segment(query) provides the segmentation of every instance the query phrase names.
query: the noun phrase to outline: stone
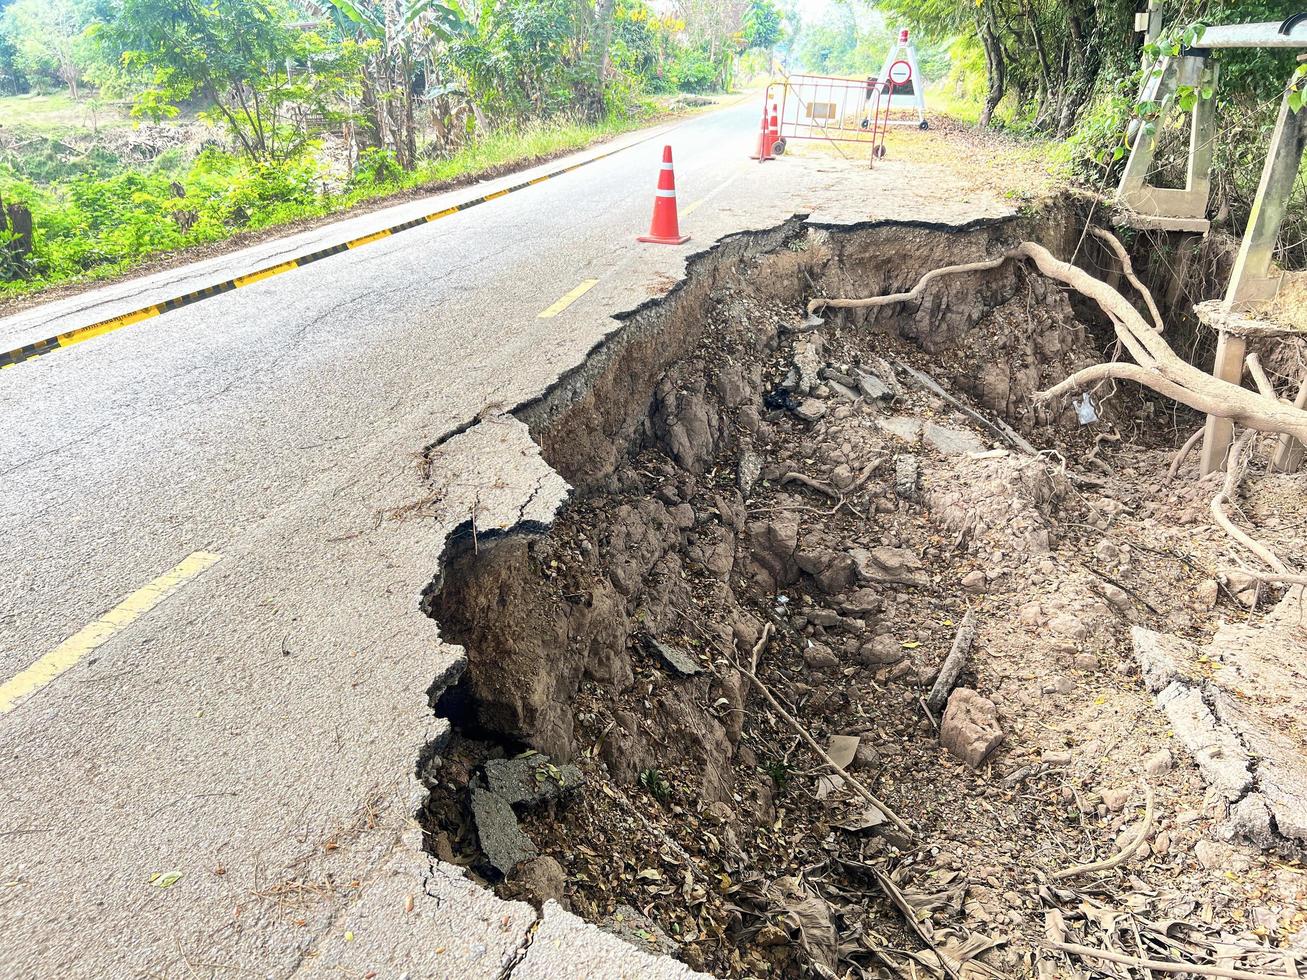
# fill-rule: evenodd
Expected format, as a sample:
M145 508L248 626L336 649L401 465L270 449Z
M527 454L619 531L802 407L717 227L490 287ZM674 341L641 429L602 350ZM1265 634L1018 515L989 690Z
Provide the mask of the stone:
M1246 871L1252 866L1248 858L1231 845L1203 838L1199 840L1194 846L1194 856L1203 868L1213 871Z
M1145 760L1144 767L1146 773L1153 776L1159 776L1173 769L1173 757L1169 750L1163 749L1151 755Z
M983 571L977 570L973 570L965 575L961 580L961 586L965 591L973 593L980 593L985 591L988 585L988 580L986 575Z
M1249 608L1255 608L1257 602L1260 595L1260 581L1245 573L1237 570L1231 570L1223 574L1226 586L1242 604Z
M908 454L901 454L895 458L895 494L903 500L913 501L917 499L920 476L920 465L916 456Z
M880 610L883 605L883 601L878 593L873 589L864 587L854 591L843 598L840 603L840 607L845 614L860 615Z
M898 438L911 443L916 442L921 436L923 423L921 419L911 416L894 416L877 421L877 425L883 431Z
M753 524L749 527L748 538L751 556L769 581L764 581L764 586L775 587L790 584L798 580L800 570L795 558L799 526L798 516L784 511L766 521Z
M502 875L508 875L518 863L536 857L538 853L533 843L521 830L512 808L504 798L486 789L473 786L470 796L470 805L481 850L492 867Z
M1099 663L1098 659L1095 655L1086 653L1076 654L1073 660L1073 665L1075 669L1088 672L1095 671L1099 668Z
M924 423L923 437L926 444L943 455L963 455L982 452L986 449L985 443L969 430L954 428L928 421Z
M803 654L804 660L809 668L815 670L828 670L838 666L840 662L828 646L824 644L810 642Z
M752 450L746 449L741 453L737 471L737 486L743 498L748 498L752 492L761 476L763 465L761 456Z
M874 637L860 648L858 655L859 662L868 666L876 666L897 663L905 658L906 654L900 643L887 634L883 634Z
M842 490L846 489L854 482L854 474L851 468L846 464L842 463L834 467L830 476L830 482L836 488Z
M846 553L832 549L820 549L811 551L800 550L794 556L799 569L812 576L822 592L828 595L835 595L843 592L856 581L857 571L853 559Z
M487 760L480 769L487 789L511 805L532 805L556 800L580 788L584 782L584 774L573 764L554 765L548 756L534 751L507 759Z
M795 343L794 367L797 375L797 390L802 394L810 394L819 383L824 361L822 354L823 342L820 334L811 334Z
M924 572L922 562L916 554L906 549L883 546L878 546L869 550L861 547L849 549L848 553L855 563L858 577L864 582L879 583L895 583L923 587L930 583Z
M895 395L895 391L888 385L875 373L859 370L857 374L858 387L864 397L870 400L891 400Z
M826 414L827 408L825 403L819 399L810 397L803 400L794 410L794 415L801 420L810 424L818 421Z
M1048 694L1070 694L1074 689L1074 682L1069 678L1061 674L1057 674L1052 676L1041 686L1041 693Z
M524 900L538 908L548 901L555 901L565 908L569 907L565 897L566 875L561 865L553 857L545 855L520 862L506 878L507 897Z
M654 637L648 636L645 640L646 648L660 660L667 667L679 676L688 677L702 672L703 668L697 657L678 647L663 643Z
M1048 624L1053 637L1060 649L1075 650L1089 638L1090 632L1087 626L1075 615L1063 612L1053 617Z
M855 769L864 770L872 770L879 769L882 763L880 754L874 746L862 739L859 744L855 753L853 765Z
M1128 790L1116 789L1104 789L1100 793L1104 804L1110 812L1121 812L1130 798L1130 793Z
M1134 607L1130 596L1122 589L1110 583L1104 582L1100 584L1100 591L1109 604L1119 612L1126 614L1133 612Z
M939 741L945 749L972 769L978 769L1003 740L1004 734L998 722L997 709L992 701L969 688L956 688L950 696L940 726Z
M1041 762L1047 765L1054 766L1066 766L1070 765L1072 758L1071 753L1067 751L1061 751L1045 750L1041 755Z
M1216 607L1219 593L1219 584L1213 579L1207 579L1198 584L1195 594L1200 608L1209 611Z

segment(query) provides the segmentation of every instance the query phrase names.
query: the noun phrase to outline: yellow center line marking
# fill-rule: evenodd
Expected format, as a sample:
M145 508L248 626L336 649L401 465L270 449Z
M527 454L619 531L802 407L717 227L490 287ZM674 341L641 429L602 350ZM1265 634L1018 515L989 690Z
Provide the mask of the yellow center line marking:
M706 196L697 200L686 206L680 213L683 217L690 214L707 200Z
M184 585L221 560L221 555L208 552L194 552L170 570L128 596L98 619L72 636L11 679L0 685L0 716L9 713L20 703L74 666L82 659L157 605Z
M538 318L552 318L557 316L566 309L598 283L599 279L585 279L579 285L538 314Z

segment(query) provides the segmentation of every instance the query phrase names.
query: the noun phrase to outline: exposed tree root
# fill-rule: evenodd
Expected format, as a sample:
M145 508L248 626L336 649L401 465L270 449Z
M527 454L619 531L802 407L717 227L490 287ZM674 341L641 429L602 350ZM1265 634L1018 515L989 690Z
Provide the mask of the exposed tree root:
M1254 433L1246 430L1236 441L1230 451L1225 479L1221 488L1211 501L1210 509L1216 523L1237 542L1250 551L1279 574L1288 574L1289 569L1270 548L1236 526L1224 511L1224 503L1233 503L1238 484L1245 466L1244 451Z
M1080 875L1114 869L1130 858L1146 840L1152 830L1154 809L1154 793L1150 786L1145 785L1146 802L1144 816L1138 828L1116 854L1107 859L1066 868L1051 875L1049 880L1056 881Z
M1042 274L1066 284L1096 302L1114 326L1117 337L1138 363L1113 363L1096 365L1078 372L1034 398L1037 403L1049 401L1068 392L1108 378L1132 380L1203 413L1233 419L1238 425L1264 432L1285 433L1307 442L1307 411L1214 377L1183 360L1117 290L1072 264L1058 259L1041 245L1025 241L993 259L935 269L925 274L913 289L905 293L857 299L817 298L808 303L810 313L827 308L869 308L917 300L929 283L940 277L994 269L1011 259L1032 261Z
M1141 295L1148 306L1157 333L1164 332L1164 324L1159 310L1151 293L1137 277L1134 271L1132 262L1127 251L1118 238L1106 229L1094 227L1092 233L1107 244L1116 255L1121 263L1125 277Z
M1184 462L1201 440L1205 431L1205 427L1200 427L1190 436L1177 452L1168 471L1168 480L1174 480Z

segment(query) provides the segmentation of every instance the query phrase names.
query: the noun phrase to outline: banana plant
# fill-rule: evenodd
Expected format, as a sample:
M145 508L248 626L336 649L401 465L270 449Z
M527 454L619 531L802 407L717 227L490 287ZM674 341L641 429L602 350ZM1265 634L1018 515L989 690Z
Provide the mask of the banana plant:
M368 130L363 141L392 149L399 164L406 170L416 165L416 127L414 117L414 87L420 75L430 74L432 45L475 31L475 25L457 3L431 0L314 0L313 6L331 17L342 34L353 34L375 46L364 70L362 107Z

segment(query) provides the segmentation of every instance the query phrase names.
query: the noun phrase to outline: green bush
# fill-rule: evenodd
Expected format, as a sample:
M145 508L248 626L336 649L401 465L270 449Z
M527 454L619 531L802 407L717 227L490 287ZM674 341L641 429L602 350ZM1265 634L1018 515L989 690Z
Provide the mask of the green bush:
M405 174L393 150L388 148L368 147L360 151L359 157L349 182L351 189L399 183Z
M708 57L706 53L698 49L690 48L681 51L668 72L668 78L674 88L680 91L692 93L711 91L715 86L718 75L718 68Z

